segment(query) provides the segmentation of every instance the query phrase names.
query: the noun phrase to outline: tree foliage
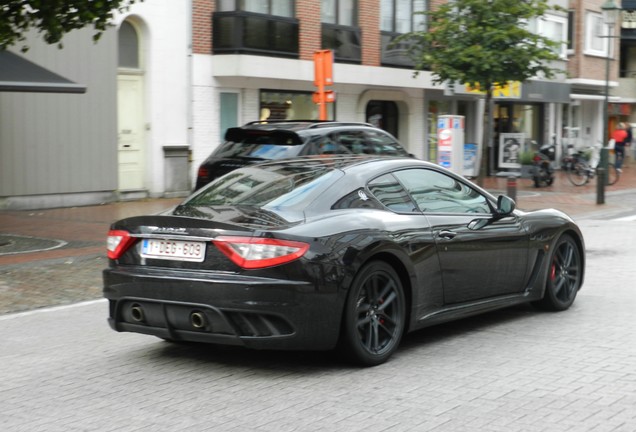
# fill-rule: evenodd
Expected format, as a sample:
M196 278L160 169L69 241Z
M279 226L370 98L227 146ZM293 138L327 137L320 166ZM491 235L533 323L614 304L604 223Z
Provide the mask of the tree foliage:
M50 44L59 44L63 36L70 31L92 25L95 31L93 38L96 42L111 23L115 12L122 12L137 0L3 0L0 4L0 49L5 49L25 40L25 33L32 29L36 29L42 34L44 41ZM22 45L22 51L28 50L28 45Z
M454 0L432 11L422 12L428 15L427 29L402 35L401 39L411 42L410 54L416 65L416 70L431 70L435 81L439 83L447 81L463 83L478 84L484 90L495 84L510 81L524 81L530 78L542 75L549 79L559 70L552 67L552 61L560 59L557 53L558 43L546 37L537 34L529 30L527 23L544 15L549 10L558 8L548 5L547 0Z
M402 35L395 42L408 42L410 57L414 60L416 73L423 70L431 71L434 82L468 84L486 91L486 121L489 116L489 109L493 86L511 81L522 82L534 77L551 78L563 70L554 67L554 61L559 59L560 43L531 31L528 24L541 17L550 10L560 10L559 7L549 5L547 0L453 0L433 10L422 12L427 15L427 28ZM487 146L483 146L482 169L478 178L479 184L485 171ZM484 128L484 142L490 143L490 129Z

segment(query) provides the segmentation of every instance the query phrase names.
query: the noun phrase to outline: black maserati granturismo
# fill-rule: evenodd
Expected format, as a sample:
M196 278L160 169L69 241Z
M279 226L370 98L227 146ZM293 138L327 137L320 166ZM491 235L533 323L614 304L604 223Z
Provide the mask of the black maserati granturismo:
M383 363L396 351L403 334L426 326L526 302L554 312L570 308L584 280L585 248L581 232L570 216L553 209L525 212L515 208L515 202L506 196L495 196L438 165L414 159L364 156L332 156L289 159L248 166L225 174L163 214L127 218L113 223L108 234L109 267L103 271L104 295L109 301L109 325L117 331L144 333L168 340L238 345L258 349L339 350L353 361L367 366Z

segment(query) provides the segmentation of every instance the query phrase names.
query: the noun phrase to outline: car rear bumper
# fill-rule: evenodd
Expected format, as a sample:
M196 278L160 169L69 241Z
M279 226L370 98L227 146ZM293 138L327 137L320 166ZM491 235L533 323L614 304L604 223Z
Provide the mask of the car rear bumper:
M127 268L110 268L103 271L104 295L109 301L109 324L115 331L147 334L170 340L237 345L258 349L304 349L321 350L333 348L337 342L343 305L336 292L322 290L310 282L201 272L165 270L140 267Z

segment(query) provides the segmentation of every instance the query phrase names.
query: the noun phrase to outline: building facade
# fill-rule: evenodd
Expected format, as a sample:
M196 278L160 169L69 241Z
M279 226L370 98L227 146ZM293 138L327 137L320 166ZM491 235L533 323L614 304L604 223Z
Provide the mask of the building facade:
M480 145L482 140L483 95L461 86L434 85L430 72L423 71L414 77L412 62L403 45L392 43L399 35L424 28L424 16L413 12L428 10L443 2L431 0L299 0L295 1L193 0L194 100L194 135L193 158L195 164L199 163L218 145L226 128L255 120L317 118L317 106L311 102L314 88L313 56L317 50L333 49L335 60L333 72L336 101L330 105L329 120L368 122L379 126L393 134L417 157L437 162L437 119L446 113L465 117L464 142ZM560 135L563 107L569 103L570 87L564 75L552 81L535 80L498 92L495 108L495 131L497 139L509 133L523 133L525 150L533 151L553 136ZM564 12L556 11L533 24L536 31L566 43L568 26L567 0L552 2L562 7ZM566 71L567 51L564 44L560 61L554 66ZM495 164L499 142L495 142Z
M13 53L85 87L84 94L65 94L6 91L0 92L0 209L30 209L87 205L126 199L182 195L190 192L189 153L191 142L191 5L190 1L150 0L135 5L118 17L112 28L105 32L97 43L92 42L93 31L88 29L71 32L63 38L63 49L45 44L35 32L28 36L26 43L30 48L25 54L20 52L21 45L10 48Z

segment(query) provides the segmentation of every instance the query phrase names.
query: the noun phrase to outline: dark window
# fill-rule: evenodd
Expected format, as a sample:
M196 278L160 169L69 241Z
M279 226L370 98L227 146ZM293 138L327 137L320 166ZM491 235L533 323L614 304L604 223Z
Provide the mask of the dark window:
M574 46L575 24L575 11L571 10L569 11L568 12L568 18L567 41L567 49L570 50L574 50Z
M398 137L398 122L399 116L397 104L392 101L381 101L373 100L368 103L366 109L366 116L367 122L392 134L393 136Z
M418 13L427 10L427 0L381 0L381 16L380 20L382 55L381 61L383 65L406 67L412 67L414 63L407 53L410 46L410 42L405 42L395 43L394 40L400 35L414 31L426 30L426 18L424 14Z
M358 4L357 0L321 0L321 20L322 24L321 29L321 45L323 49L330 49L334 51L334 60L341 62L361 63L361 34L358 24Z
M299 54L299 21L293 18L269 15L250 12L237 11L235 12L214 12L213 17L213 50L214 54L233 53L243 53L297 58Z

